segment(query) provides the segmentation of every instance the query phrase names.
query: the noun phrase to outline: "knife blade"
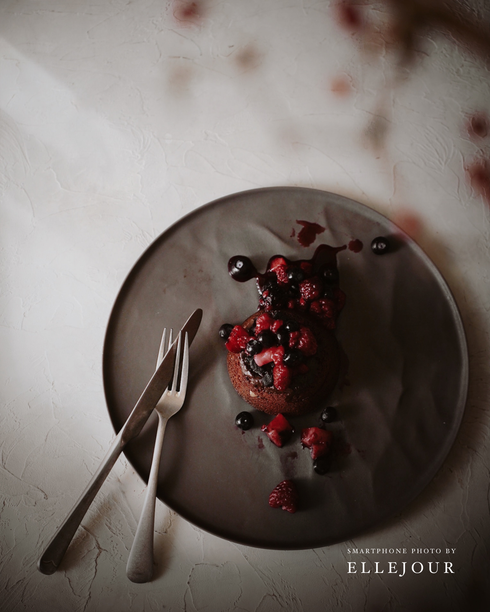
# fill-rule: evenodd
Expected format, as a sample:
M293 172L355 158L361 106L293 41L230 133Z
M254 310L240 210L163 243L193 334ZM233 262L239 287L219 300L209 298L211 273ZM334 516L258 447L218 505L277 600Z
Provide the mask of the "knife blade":
M89 507L122 451L128 442L139 434L172 378L177 344L179 335L187 332L190 346L201 323L203 311L197 308L183 326L179 334L167 352L142 393L125 423L113 441L103 461L74 506L58 529L45 549L38 562L38 568L41 573L49 575L56 571L78 528Z

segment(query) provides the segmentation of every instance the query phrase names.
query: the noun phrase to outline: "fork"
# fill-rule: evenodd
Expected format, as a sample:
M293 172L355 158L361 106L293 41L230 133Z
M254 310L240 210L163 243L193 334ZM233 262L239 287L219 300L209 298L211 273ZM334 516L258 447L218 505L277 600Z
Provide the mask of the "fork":
M152 579L153 573L154 556L153 552L154 544L154 527L156 496L158 477L164 434L168 420L179 411L184 403L188 379L189 359L189 347L188 336L186 332L183 351L181 345L181 337L179 333L175 362L173 379L154 409L158 416L158 425L147 489L142 511L132 547L128 559L126 571L127 576L132 582L141 583L148 582ZM167 330L164 329L160 345L157 363L157 368L165 354ZM172 345L172 331L170 328L168 346Z

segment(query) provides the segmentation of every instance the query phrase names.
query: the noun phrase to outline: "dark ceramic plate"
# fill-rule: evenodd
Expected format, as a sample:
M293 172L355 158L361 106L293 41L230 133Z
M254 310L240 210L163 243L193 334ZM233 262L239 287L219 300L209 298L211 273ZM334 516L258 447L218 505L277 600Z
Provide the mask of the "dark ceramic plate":
M198 209L168 229L146 250L126 279L115 303L108 326L104 350L104 382L108 408L116 432L120 429L153 372L163 326L178 329L197 306L204 310L203 322L191 350L191 376L186 405L168 424L160 470L158 497L191 523L218 536L247 545L276 549L294 549L318 547L349 539L402 509L429 483L444 460L456 436L466 401L468 365L465 335L457 307L443 278L420 248L406 236L393 252L377 257L369 248L373 237L393 235L394 227L386 218L357 202L323 191L287 187L254 190L230 195ZM338 407L339 420L331 425L336 440L331 471L324 477L314 473L309 451L300 447L300 428L317 424L322 405L309 416L292 419L297 431L290 442L280 450L261 433L260 426L270 418L255 412L256 427L244 433L233 424L236 414L248 407L231 388L226 371L226 351L217 333L222 323L240 323L256 309L258 299L254 282L236 283L227 274L227 259L236 254L248 255L261 271L271 255L279 253L292 258L310 258L319 243L342 246L359 239L365 247L359 252L346 249L338 254L341 284L347 295L347 304L341 316L337 336L350 361L349 384L325 401ZM126 456L143 479L148 479L155 432L153 416L137 440L127 446ZM295 479L301 498L301 509L295 515L268 507L268 494L283 478ZM319 223L325 230L308 249L298 243L299 219Z

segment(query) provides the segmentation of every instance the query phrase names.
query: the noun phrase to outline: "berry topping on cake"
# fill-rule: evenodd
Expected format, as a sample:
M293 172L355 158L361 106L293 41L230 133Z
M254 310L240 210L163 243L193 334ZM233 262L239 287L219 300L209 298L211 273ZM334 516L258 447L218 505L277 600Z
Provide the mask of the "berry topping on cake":
M220 327L219 331L219 335L222 340L227 341L234 326L231 324L225 323Z
M294 429L286 418L281 414L279 414L271 420L269 424L263 425L261 429L277 447L281 447L289 440L294 430Z
M330 330L335 329L339 315L345 304L345 295L340 288L336 254L348 247L331 247L324 244L317 247L312 258L293 260L281 255L271 257L263 273L259 273L250 259L242 255L233 256L228 263L229 274L240 283L255 277L259 298L258 311L240 325L225 324L220 330L220 336L225 340L228 351L228 371L232 382L239 395L256 408L270 414L302 414L311 410L314 401L333 391L339 372L340 355L338 346Z
M238 353L246 349L248 342L254 338L240 325L235 325L232 329L230 333L225 346L229 351L234 353Z
M238 427L244 431L248 430L253 426L254 422L252 414L246 411L242 411L237 415L235 419L235 423Z
M299 501L297 489L293 481L289 480L284 480L276 486L269 496L269 505L273 508L280 508L290 513L295 513L298 508L298 501Z
M264 273L258 273L249 259L243 256L238 256L231 258L228 265L230 273L236 280L242 281L255 277L260 298L258 308L264 312L270 312L277 309L286 309L309 312L318 317L332 330L335 326L335 321L345 302L345 297L333 290L338 288L339 277L336 260L336 255L339 251L344 250L346 246L335 248L324 244L319 246L310 260L291 260L281 255L276 255L270 258ZM318 301L327 298L333 303L326 305Z
M332 440L332 433L328 430L317 427L310 427L302 430L301 437L301 443L310 450L312 459L315 460L325 455L329 452Z

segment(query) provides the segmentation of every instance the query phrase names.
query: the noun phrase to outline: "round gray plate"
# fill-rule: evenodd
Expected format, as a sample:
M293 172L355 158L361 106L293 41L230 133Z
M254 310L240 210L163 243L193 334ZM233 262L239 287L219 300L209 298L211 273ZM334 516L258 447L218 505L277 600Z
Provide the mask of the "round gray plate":
M104 346L103 369L107 405L116 432L120 429L153 372L163 326L179 329L193 310L201 307L205 316L191 349L190 383L185 407L168 423L160 471L158 497L193 524L216 535L247 545L276 549L313 548L348 539L402 510L429 482L443 462L456 436L466 401L468 365L465 337L459 313L445 281L421 249L405 235L393 252L379 257L370 252L373 237L393 235L394 227L386 218L357 202L329 193L311 189L278 187L236 193L199 208L168 229L145 251L124 282L110 317ZM256 427L244 433L233 424L237 413L250 408L232 389L226 370L226 350L217 333L222 323L239 323L256 310L258 299L254 282L236 283L227 274L227 259L236 254L248 255L261 271L272 254L280 253L291 258L310 258L320 242L339 247L353 239L361 240L365 247L358 254L347 249L337 254L342 285L348 300L336 334L349 360L348 384L325 401L338 407L340 419L331 425L336 440L331 472L323 477L314 473L309 452L300 445L300 428L317 424L322 404L310 415L291 420L297 431L287 445L277 449L259 429L270 418L254 411ZM148 479L155 433L154 414L138 438L129 444L125 455L144 480ZM268 506L268 495L285 477L294 479L300 492L300 510L294 515ZM297 220L316 222L327 228L308 249L299 245Z

